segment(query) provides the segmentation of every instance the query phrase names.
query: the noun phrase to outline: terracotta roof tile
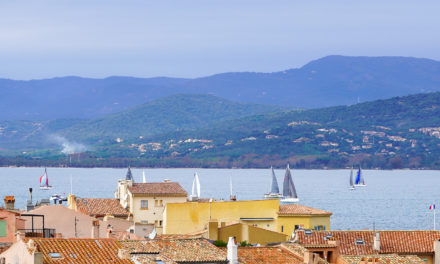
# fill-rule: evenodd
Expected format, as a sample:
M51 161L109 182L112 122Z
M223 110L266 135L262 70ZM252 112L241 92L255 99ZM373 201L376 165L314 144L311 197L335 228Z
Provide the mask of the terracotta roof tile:
M265 263L266 264L282 264L286 263L293 264L299 264L303 261L291 252L282 248L276 247L238 247L238 257L239 263L248 264L261 264Z
M419 257L414 255L400 256L396 254L383 254L379 255L371 255L351 256L347 256L349 255L342 256L343 260L348 264L359 264L366 261L371 262L382 263L393 264L425 264L425 262L420 258Z
M206 239L199 238L197 239L158 239L146 241L121 241L122 246L127 250L131 252L142 253L148 253L159 252L158 254L166 259L176 262L199 262L203 261L208 262L226 262L226 253L216 247L207 241Z
M126 217L130 214L127 210L122 207L117 199L92 198L76 198L76 202L77 210L85 214L92 216L104 216L108 214L119 217Z
M56 238L54 239L32 239L38 251L43 254L43 263L47 264L58 263L76 263L80 264L91 263L112 263L121 264L134 263L129 260L118 258L118 251L121 246L118 241L111 239L64 239ZM51 257L50 253L58 253L60 257Z
M287 205L280 205L279 208L279 215L330 215L333 213L326 211L322 210L313 208L298 204L291 204Z
M380 241L380 249L379 253L383 254L392 253L404 253L408 254L425 253L432 253L434 250L434 241L440 239L440 231L312 231L310 235L301 230L296 232L296 238L298 243L307 245L326 244L327 242L326 236L331 236L331 240L338 240L340 243L340 253L343 255L371 255L379 252L373 250L373 241L375 233L379 233ZM361 239L364 243L359 245L354 242Z
M133 183L133 185L127 189L133 194L153 195L180 196L187 196L187 192L183 189L179 183L175 182L161 182L157 183Z
M307 250L303 245L300 245L296 243L288 243L290 242L281 244L281 248L282 247L295 254L300 260L304 262L304 255ZM318 263L319 264L328 264L328 262L324 259L320 257L319 256Z

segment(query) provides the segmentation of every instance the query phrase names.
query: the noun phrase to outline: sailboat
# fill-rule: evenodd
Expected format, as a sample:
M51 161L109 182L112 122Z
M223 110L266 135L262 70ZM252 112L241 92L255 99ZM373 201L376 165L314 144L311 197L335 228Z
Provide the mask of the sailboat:
M142 172L142 182L145 183L146 183L146 177L144 169Z
M289 164L287 166L283 184L283 199L280 200L281 203L294 203L299 201L299 200L293 181L290 169Z
M48 190L52 189L52 186L49 185L48 175L47 172L47 168L45 168L45 171L43 175L41 176L40 177L40 189L43 190Z
M200 197L200 185L198 175L197 173L194 173L194 177L192 187L192 192L190 198L191 201L195 201L199 199Z
M272 175L271 177L270 192L265 194L264 193L264 198L267 199L278 199L282 197L282 196L279 191L278 183L275 175L273 167L271 166Z
M357 187L362 187L366 186L365 181L363 177L362 171L360 165L356 176L356 177L354 186Z
M353 168L352 166L350 173L350 183L349 181L350 186L350 190L354 190L355 188L353 178Z
M236 195L233 194L232 183L232 178L230 175L230 200L232 201L236 201Z

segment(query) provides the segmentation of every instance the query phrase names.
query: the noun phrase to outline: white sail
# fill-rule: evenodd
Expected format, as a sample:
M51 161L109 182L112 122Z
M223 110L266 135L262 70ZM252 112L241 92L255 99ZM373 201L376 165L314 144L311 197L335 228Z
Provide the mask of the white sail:
M198 175L199 174L195 173L194 176L192 187L191 199L196 199L200 198L200 185Z
M146 183L146 177L144 169L142 172L142 182L145 183Z

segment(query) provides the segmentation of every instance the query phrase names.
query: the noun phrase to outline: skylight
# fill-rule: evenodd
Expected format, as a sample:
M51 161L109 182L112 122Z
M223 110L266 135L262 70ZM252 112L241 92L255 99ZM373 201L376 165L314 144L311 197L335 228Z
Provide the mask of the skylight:
M56 252L53 252L48 254L51 258L61 258L61 254Z
M356 239L355 242L356 245L365 245L365 242L361 239Z

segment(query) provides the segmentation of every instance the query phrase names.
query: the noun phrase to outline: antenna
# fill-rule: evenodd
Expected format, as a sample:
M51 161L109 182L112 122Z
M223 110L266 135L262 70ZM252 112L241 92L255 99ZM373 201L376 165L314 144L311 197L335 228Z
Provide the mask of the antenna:
M70 194L73 194L73 186L72 175L70 175Z

